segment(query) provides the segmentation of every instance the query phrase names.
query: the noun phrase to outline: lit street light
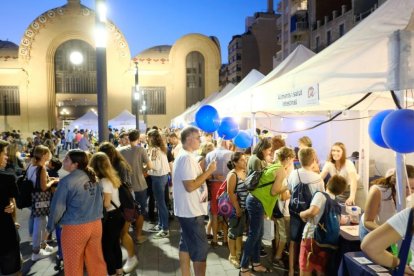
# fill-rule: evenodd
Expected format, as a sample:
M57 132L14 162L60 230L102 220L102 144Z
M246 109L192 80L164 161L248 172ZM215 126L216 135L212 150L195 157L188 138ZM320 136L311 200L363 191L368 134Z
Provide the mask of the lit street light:
M96 12L95 25L96 27L95 32L97 72L97 94L98 116L98 129L99 141L100 143L108 139L109 135L108 126L108 119L107 96L107 80L106 47L107 34L106 29L106 0L96 0Z

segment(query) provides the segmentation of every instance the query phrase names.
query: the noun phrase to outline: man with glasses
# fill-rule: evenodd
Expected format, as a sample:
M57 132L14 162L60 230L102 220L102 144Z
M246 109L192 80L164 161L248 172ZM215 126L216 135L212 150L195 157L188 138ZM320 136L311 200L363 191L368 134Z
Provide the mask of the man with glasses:
M206 262L208 250L208 244L204 222L204 216L207 215L207 189L206 180L216 169L216 162L212 160L204 173L196 160L195 152L199 149L201 140L200 131L196 128L191 126L184 129L181 134L181 138L182 148L174 162L173 169L173 175L174 213L178 218L181 228L181 236L179 246L179 250L180 268L183 276L191 275L190 268L190 260L193 261L194 274L197 276L206 274Z

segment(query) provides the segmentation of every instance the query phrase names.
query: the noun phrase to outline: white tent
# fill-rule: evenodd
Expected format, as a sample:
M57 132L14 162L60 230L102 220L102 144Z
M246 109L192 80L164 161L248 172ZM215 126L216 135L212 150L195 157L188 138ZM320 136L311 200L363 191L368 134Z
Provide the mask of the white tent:
M395 32L401 30L413 30L414 20L412 16L414 1L410 0L388 0L367 18L340 39L320 53L286 74L278 78L270 80L255 88L253 92L253 101L251 106L247 105L243 106L253 111L298 110L325 110L344 109L368 92L385 92L391 90L409 89L414 87L414 68L410 67L414 59L413 51L411 45L412 36L410 32L401 32L398 37ZM319 94L313 105L303 105L290 100L295 98L294 92L302 92L302 97L307 95L308 87L313 87ZM390 99L382 93L378 93L363 104L356 107L363 110L384 104ZM377 103L369 103L375 99ZM250 99L250 94L244 96Z
M98 116L95 112L91 111L86 112L84 115L73 121L71 123L68 128L72 130L74 129L78 129L78 130L82 129L86 129L96 131L98 130Z
M217 98L210 102L209 104L215 107L218 111L221 117L228 115L232 115L234 110L239 103L239 100L235 98L241 93L251 87L264 78L264 75L258 71L253 68L233 89L226 94L219 98Z
M225 95L235 87L235 85L231 83L229 83L220 91L219 92L215 92L209 96L187 108L183 113L176 117L171 120L172 124L172 126L177 127L182 127L182 124L186 123L190 123L194 121L194 116L199 107L208 104L215 99L221 97Z
M115 117L110 120L109 120L108 124L113 128L120 129L124 128L125 130L132 129L136 129L136 116L131 113L127 110L123 110L122 112ZM146 126L143 120L139 121L140 126L140 130L141 132L145 132L146 128Z
M245 107L251 101L246 97L242 97L244 101L248 101L240 104L240 96L245 95L251 95L252 91L257 87L264 83L268 82L277 78L288 72L304 62L315 55L315 53L304 46L300 44L293 52L276 67L267 75L263 77L259 76L257 77L258 81L254 83L250 82L249 85L244 85L238 88L237 90L235 89L226 95L214 101L213 104L219 112L221 114L242 115L250 115L250 109ZM257 70L256 72L252 71L253 72L257 75ZM238 105L234 105L235 102Z

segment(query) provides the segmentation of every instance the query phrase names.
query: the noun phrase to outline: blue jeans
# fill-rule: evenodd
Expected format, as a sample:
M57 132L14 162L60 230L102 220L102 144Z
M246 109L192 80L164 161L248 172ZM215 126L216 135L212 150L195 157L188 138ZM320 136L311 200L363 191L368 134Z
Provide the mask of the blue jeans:
M264 230L263 226L264 214L264 210L261 202L250 194L246 197L246 209L249 215L249 230L247 239L245 244L241 261L241 268L248 268L250 259L252 263L260 263L260 255L261 241L263 236Z
M207 257L208 253L208 244L207 237L205 229L204 220L204 216L200 216L198 217L191 217L187 218L183 217L177 217L179 221L181 228L181 235L179 245L179 252L188 252L188 253L192 262L206 262Z
M46 216L41 216L37 217L33 217L33 228L32 247L33 251L37 253L41 247L41 242L43 241L43 237L46 230L47 220Z
M168 222L169 215L167 207L165 201L165 190L168 179L168 175L160 176L155 176L151 175L152 188L154 197L157 205L158 213L158 225L162 230L167 231L168 231L169 227L169 220Z

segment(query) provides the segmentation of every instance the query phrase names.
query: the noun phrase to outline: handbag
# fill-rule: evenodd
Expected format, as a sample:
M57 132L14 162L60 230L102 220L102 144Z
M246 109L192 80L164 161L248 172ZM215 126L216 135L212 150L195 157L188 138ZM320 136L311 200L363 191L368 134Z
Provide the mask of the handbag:
M44 168L40 167L37 172L36 179L36 183L32 193L32 216L35 217L45 216L49 215L50 209L51 192L50 189L46 190L47 191L42 191L40 183L40 178L41 170Z
M275 228L273 220L271 220L264 218L263 227L263 234L264 232L262 239L265 240L272 241L275 237Z
M400 251L398 256L400 260L399 266L394 270L392 275L395 276L403 276L404 274L405 268L407 261L408 255L410 248L412 237L413 214L413 208L411 208L408 220L405 236L403 242L402 242Z

